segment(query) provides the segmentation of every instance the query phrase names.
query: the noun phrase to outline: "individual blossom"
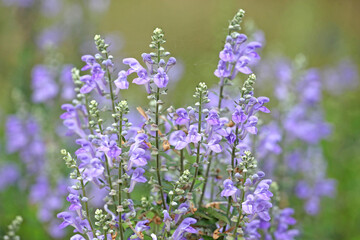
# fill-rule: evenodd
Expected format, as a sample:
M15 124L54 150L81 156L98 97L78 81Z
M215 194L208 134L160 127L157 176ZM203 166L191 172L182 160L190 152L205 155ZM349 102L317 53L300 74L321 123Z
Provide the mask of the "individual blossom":
M175 124L179 125L183 125L189 122L190 120L190 119L187 112L184 108L180 108L176 110L176 114L174 118L175 120Z
M215 76L219 78L223 78L228 77L230 76L231 72L228 67L225 61L221 60L220 60L218 64L217 68L214 73Z
M147 180L143 175L145 172L145 170L141 168L137 168L133 171L130 183L130 188L129 186L128 192L132 192L136 184L140 182L143 183L147 182Z
M67 198L67 201L71 203L70 207L69 205L69 210L74 211L81 209L82 207L79 196L75 194L71 193L70 193Z
M123 59L123 61L124 64L129 66L131 68L127 70L127 75L129 75L135 72L139 72L140 70L144 69L141 65L136 59L132 58L127 58Z
M95 181L100 177L101 177L104 171L104 167L101 161L97 158L92 158L94 159L91 159L90 163L81 169L83 178L85 183L89 181Z
M172 239L176 240L180 240L183 239L184 234L187 233L191 233L196 234L199 232L194 228L190 226L198 221L196 219L188 217L189 218L185 218L180 224L175 231L172 236Z
M182 216L186 214L189 210L189 205L186 203L181 203L178 208L175 212L176 213L175 216L175 224L180 220Z
M257 132L258 130L256 126L258 122L258 118L255 116L250 116L248 119L246 125L245 123L245 128L248 133L253 134L257 134Z
M201 136L198 132L198 127L194 125L191 125L189 129L188 136L187 134L186 141L189 143L197 143L201 140Z
M74 106L70 104L64 104L60 107L67 112L64 112L59 118L63 119L63 123L69 130L68 134L76 133L76 134L82 138L86 138L86 134L83 129L82 126L82 122L81 120L87 113L85 106L81 105Z
M128 89L129 87L129 82L127 80L127 75L125 71L121 71L118 73L118 77L114 82L115 86L119 89Z
M81 68L81 71L86 71L92 69L92 68L96 62L96 59L91 55L83 55L81 58L82 61L86 63L86 65Z
M158 73L154 76L154 82L157 86L159 88L165 88L167 85L169 81L169 77L168 76L162 67L161 67L157 69Z
M135 225L135 230L138 232L142 232L146 231L150 229L150 226L146 225L149 223L149 220L145 220L137 222L136 227Z
M220 143L222 139L222 137L216 134L212 136L208 143L208 146L210 150L216 153L220 153L223 149L221 145L220 144Z
M246 197L246 201L242 203L242 208L244 212L250 215L254 215L257 214L261 220L268 222L271 218L269 213L269 209L273 206L272 205L270 201L273 195L269 190L270 185L272 180L266 179L260 182L256 188L253 194L248 194Z
M208 115L206 119L207 123L211 126L215 126L220 124L219 116L218 112L214 109L213 109L211 110L210 110Z
M74 215L73 213L67 212L62 212L56 215L58 216L56 217L64 219L62 220L64 221L60 224L59 228L64 228L70 225L74 227L77 232L82 233L84 232L84 228L91 229L89 225L88 220L84 219L83 220L79 217Z
M232 115L232 121L236 124L242 123L246 121L247 117L242 108L240 107L242 106L237 106L235 109L235 110Z
M236 196L239 190L235 187L233 181L230 179L226 179L223 183L224 188L221 193L221 196L224 197L232 197L235 202L237 201L237 200Z
M164 222L166 231L170 231L171 225L171 223L173 220L170 216L167 210L164 210L163 212L164 216L163 221Z
M134 79L133 80L132 82L138 85L144 85L149 83L150 81L150 77L149 77L147 72L146 69L143 68L138 71L137 72L138 77Z
M148 153L144 149L140 148L137 148L130 152L131 153L128 166L128 170L130 170L133 165L137 167L142 167L146 165L150 159L150 157Z
M233 129L230 127L225 127L227 128L222 128L216 132L218 133L222 136L226 138L225 139L229 142L228 143L232 144L234 143L236 139L236 135L234 133Z
M188 144L187 140L186 139L186 135L184 131L180 130L176 131L175 131L170 135L169 142L170 144L175 147L176 150L180 150L185 148Z

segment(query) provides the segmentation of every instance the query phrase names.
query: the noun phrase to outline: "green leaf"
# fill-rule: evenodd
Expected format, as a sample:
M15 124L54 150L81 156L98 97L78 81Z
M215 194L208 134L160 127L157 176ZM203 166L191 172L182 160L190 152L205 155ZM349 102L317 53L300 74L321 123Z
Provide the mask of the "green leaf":
M209 215L230 225L230 221L228 217L224 214L215 210L216 209L210 208L201 208L199 209L202 213L203 212Z
M124 234L124 239L127 239L134 233L131 228L127 228Z

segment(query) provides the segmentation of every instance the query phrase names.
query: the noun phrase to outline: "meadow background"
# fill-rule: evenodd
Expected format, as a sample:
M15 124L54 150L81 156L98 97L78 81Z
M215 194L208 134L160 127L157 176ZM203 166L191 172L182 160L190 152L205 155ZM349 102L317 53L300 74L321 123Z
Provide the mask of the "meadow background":
M292 59L301 52L307 57L308 66L315 67L331 66L344 58L350 58L360 68L360 1L356 0L251 0L244 1L234 0L218 1L214 0L148 1L135 0L131 1L113 0L108 10L99 16L83 15L82 17L92 19L94 26L91 30L75 29L88 37L90 42L94 34L120 33L118 44L122 46L112 54L118 59L131 56L139 57L142 52L147 52L151 34L154 27L162 27L165 32L167 41L166 48L184 64L184 72L181 79L171 89L169 97L175 106L190 101L194 87L202 80L212 85L219 80L213 75L218 59L218 53L221 49L229 20L240 7L246 10L246 16L244 22L253 21L257 28L265 32L266 44L260 56L279 53ZM330 138L322 142L324 153L328 162L328 176L338 181L337 196L333 199L325 199L322 203L322 210L318 216L301 219L304 234L302 239L328 239L355 240L360 239L360 128L360 92L358 88L337 96L325 95L323 103L326 120L334 126L334 131ZM11 92L14 87L18 87L30 95L31 67L42 59L30 37L49 23L46 19L29 28L31 21L37 21L38 16L31 12L23 12L11 7L7 7L0 3L0 94L1 146L0 161L11 161L15 157L7 156L4 152L4 137L3 130L5 115L15 111L11 98ZM0 193L0 236L6 229L6 225L17 215L22 215L26 220L19 232L24 239L50 239L36 219L34 208L28 206L25 197L14 187ZM64 61L80 67L80 57L74 49L74 41L67 40L62 44L61 51ZM145 95L141 96L135 92L140 89L135 87L128 91L127 98L139 104L146 99ZM59 155L59 165L63 164ZM294 199L293 206L299 203Z

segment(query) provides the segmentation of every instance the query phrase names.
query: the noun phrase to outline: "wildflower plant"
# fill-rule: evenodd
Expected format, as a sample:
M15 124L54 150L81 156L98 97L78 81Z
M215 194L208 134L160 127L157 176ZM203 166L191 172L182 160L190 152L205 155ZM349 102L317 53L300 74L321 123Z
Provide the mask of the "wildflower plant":
M200 82L193 93L194 105L176 109L163 101L171 81L169 74L176 61L164 47L166 42L163 30L157 27L152 33L150 47L153 52L141 54L143 64L134 58L126 58L122 61L129 68L116 73L114 69L113 57L108 50L109 44L98 34L94 38L98 53L94 55L84 55L81 60L86 64L79 70L74 68L72 73L75 84L76 98L61 107L65 111L61 116L68 131L78 137L75 143L79 146L75 153L61 150L67 167L71 169L70 178L74 180L69 188L67 200L70 204L68 210L57 214L63 221L60 227L72 226L76 233L71 239L227 239L269 239L272 235L277 239L293 239L299 232L288 227L295 224L292 209L280 209L276 206L278 197L273 189L277 187L258 167L257 161L252 151L244 151L243 147L249 137L258 133L258 115L270 112L266 105L268 97L255 97L254 90L257 78L250 69L260 58L256 51L262 44L255 42L247 42L247 37L239 32L245 12L241 9L230 22L224 48L219 54L220 60L214 74L219 78L219 87L215 100L210 98L207 83ZM148 107L137 107L141 124L129 120L129 103L120 97L120 93L131 87L129 81L137 85L144 85L149 102ZM231 107L223 107L224 88L232 85L235 78L244 79ZM93 207L92 198L100 194L104 189L106 193L101 207Z

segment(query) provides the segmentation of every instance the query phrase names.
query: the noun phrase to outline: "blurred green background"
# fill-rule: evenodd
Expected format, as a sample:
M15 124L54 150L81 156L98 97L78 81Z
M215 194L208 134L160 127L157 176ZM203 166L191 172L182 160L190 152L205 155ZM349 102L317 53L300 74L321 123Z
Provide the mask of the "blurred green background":
M213 73L218 61L218 53L222 47L229 20L240 7L246 10L245 22L252 19L258 28L264 31L267 44L261 55L266 55L275 52L279 52L293 59L298 53L303 53L307 58L311 67L320 67L335 64L344 57L350 57L360 68L360 0L250 0L246 1L234 0L189 0L173 1L165 0L143 1L139 0L127 1L113 0L109 9L104 15L96 20L96 31L88 33L91 37L96 33L103 34L120 31L124 41L123 49L113 54L115 58L130 57L139 58L141 53L149 51L150 34L155 27L162 27L165 32L167 41L165 48L185 64L185 72L182 79L169 95L175 106L190 100L195 84L203 80L211 85L218 82ZM360 92L358 88L337 97L326 95L323 104L326 111L326 120L334 125L335 130L331 138L322 143L329 166L327 175L338 180L338 192L335 199L327 199L323 201L321 213L316 217L303 219L304 229L303 239L314 239L321 240L330 239L353 240L360 239L360 146ZM10 98L11 88L15 85L29 89L31 67L42 59L25 37L29 35L26 31L38 32L42 25L35 25L35 29L29 29L16 20L26 18L30 21L36 21L36 16L16 11L0 5L0 106L2 115L14 111ZM33 221L29 221L22 225L22 233L29 235L23 239L49 239L35 219L35 210L21 206L27 202L20 195L8 191L6 196L0 198L0 225L2 230L15 214L34 216ZM64 61L80 66L79 60L80 56L75 52L73 43L69 41L64 44L62 50ZM135 93L139 89L135 87L125 96L139 103L144 99Z

